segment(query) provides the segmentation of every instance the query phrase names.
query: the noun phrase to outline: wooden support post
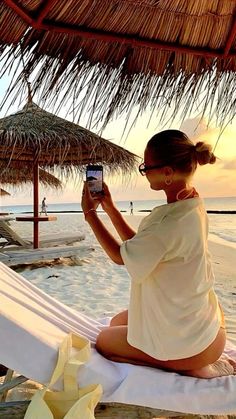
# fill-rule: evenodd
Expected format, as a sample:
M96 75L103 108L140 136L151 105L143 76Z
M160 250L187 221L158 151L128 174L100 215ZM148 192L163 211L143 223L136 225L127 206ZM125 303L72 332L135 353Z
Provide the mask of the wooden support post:
M34 163L33 172L33 178L34 198L34 218L38 218L39 216L39 173L38 158L36 158ZM38 220L34 219L34 230L33 245L34 249L40 248L39 247L39 224Z

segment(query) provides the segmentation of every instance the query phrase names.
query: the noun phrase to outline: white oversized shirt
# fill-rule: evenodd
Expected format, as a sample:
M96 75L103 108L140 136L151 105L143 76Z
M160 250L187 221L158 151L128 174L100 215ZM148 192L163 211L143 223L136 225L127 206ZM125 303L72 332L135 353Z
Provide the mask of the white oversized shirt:
M208 218L202 201L199 197L167 204L157 207L146 217L141 222L137 233L133 238L124 242L121 247L121 256L131 277L131 290L128 317L128 343L155 358L161 360L181 359L193 356L203 351L213 342L219 330L221 322L221 314L216 294L213 289L214 277L207 245L208 227Z

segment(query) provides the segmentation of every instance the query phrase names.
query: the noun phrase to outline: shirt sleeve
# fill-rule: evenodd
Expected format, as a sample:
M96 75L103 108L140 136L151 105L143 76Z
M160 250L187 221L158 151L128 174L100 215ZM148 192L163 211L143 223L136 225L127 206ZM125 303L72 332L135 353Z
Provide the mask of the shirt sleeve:
M141 282L147 278L155 268L165 255L166 251L165 247L155 229L150 228L147 230L143 230L137 233L133 238L122 243L120 251L124 263L132 279L138 282Z

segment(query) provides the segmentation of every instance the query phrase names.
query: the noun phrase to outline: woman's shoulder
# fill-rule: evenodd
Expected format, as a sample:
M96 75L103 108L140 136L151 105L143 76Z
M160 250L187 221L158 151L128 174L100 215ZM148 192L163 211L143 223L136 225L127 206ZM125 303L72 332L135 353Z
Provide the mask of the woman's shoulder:
M152 212L144 219L145 223L159 222L159 223L166 219L177 218L184 216L189 213L196 211L200 208L204 210L204 204L202 199L198 197L179 201L172 202L174 203L169 203L153 208Z
M188 231L201 224L201 217L205 218L206 214L202 200L198 198L194 198L183 201L178 201L174 203L170 204L163 205L159 207L155 207L149 215L143 219L139 227L139 231L148 230L154 234L171 239L171 237L181 236L186 230ZM198 218L199 222L196 222Z

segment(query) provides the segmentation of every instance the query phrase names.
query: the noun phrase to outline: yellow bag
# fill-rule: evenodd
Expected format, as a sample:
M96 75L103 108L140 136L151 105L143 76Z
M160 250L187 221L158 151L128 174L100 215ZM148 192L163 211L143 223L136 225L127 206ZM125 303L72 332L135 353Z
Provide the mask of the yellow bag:
M48 386L40 390L35 393L25 415L24 419L95 419L94 410L101 397L102 391L102 386L97 384L87 386L82 388L78 388L77 381L77 371L80 365L84 364L90 358L90 344L87 339L77 335L69 334L63 341L59 349L58 361ZM49 388L63 375L64 382L64 391L51 391ZM72 346L77 349L80 349L78 353L70 358L70 354Z

